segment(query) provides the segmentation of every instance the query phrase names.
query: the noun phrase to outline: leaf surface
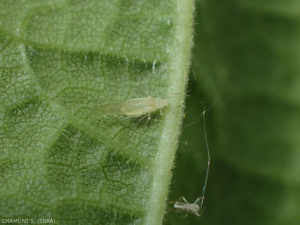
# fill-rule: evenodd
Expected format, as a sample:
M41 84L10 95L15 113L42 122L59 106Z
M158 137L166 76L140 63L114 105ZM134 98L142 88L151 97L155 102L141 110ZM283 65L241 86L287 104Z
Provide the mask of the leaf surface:
M36 223L38 218L54 219L60 224L161 224L165 211L165 204L181 119L180 107L183 101L190 55L193 9L193 1L128 0L98 1L0 1L0 8L0 161L0 219L34 219ZM129 98L144 98L150 96L168 98L169 110L163 115L152 113L152 118L145 126L145 120L139 122L140 118L128 118L125 114L103 115L99 112L91 113L91 109L105 104L122 103Z

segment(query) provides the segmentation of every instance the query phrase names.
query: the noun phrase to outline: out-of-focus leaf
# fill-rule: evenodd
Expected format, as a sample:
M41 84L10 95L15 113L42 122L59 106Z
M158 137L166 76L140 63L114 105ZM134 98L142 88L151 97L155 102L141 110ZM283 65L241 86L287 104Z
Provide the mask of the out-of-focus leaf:
M269 1L233 0L227 1L215 0L211 1L199 0L197 4L196 35L191 78L197 79L190 84L191 98L187 103L187 118L190 117L188 123L192 122L201 112L200 101L204 100L208 107L214 100L218 101L207 114L207 127L212 158L207 190L204 203L206 207L201 218L191 215L185 219L178 219L173 213L168 217L169 224L255 224L267 225L280 224L297 225L300 221L300 193L299 189L300 167L300 113L299 109L300 77L300 17L298 11L300 5L299 1ZM200 141L202 124L198 123L186 129L183 135L172 187L172 199L185 195L191 203L200 195L205 176L206 164L205 145Z

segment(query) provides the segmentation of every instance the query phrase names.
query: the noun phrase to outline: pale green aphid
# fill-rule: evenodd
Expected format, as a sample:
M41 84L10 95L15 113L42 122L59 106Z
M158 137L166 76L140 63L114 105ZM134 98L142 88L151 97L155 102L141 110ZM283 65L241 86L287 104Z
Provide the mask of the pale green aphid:
M151 116L150 117L151 112L153 112L159 109L160 109L160 113L163 114L162 111L163 108L167 107L168 103L167 99L166 98L156 97L148 97L144 98L141 98L131 99L121 103L115 103L102 105L92 108L91 111L92 113L100 115L109 115L124 114L130 117L139 117L144 115L147 116L148 114L148 120L150 120Z

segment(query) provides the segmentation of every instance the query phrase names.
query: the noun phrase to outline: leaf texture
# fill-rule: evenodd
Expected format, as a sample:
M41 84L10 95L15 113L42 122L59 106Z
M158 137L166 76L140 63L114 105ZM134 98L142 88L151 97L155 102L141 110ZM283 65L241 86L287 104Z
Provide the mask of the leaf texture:
M14 219L55 219L58 224L161 224L165 212L165 205L181 120L180 107L183 103L189 62L192 33L193 1L156 0L70 1L0 1L0 180L0 219ZM145 120L139 122L140 118L129 118L125 115L119 114L108 116L90 112L99 105L125 102L130 96L142 98L150 96L169 98L169 108L164 115L152 112L151 119L145 126Z

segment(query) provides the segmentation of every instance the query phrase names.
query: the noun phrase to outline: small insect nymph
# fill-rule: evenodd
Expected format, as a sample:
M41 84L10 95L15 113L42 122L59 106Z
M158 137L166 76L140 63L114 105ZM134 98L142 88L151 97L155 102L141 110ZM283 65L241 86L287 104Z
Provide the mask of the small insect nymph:
M158 97L148 97L144 98L140 98L132 99L126 101L122 103L117 103L107 104L95 107L91 109L91 112L95 114L102 115L109 115L124 114L130 117L139 117L145 115L141 120L146 116L148 115L148 122L151 118L151 112L153 112L159 109L160 109L160 113L162 116L162 109L167 107L168 106L168 102L166 98Z
M180 199L174 203L174 208L181 211L186 211L186 217L189 212L193 213L198 216L202 216L201 215L203 211L203 208L199 205L201 198L197 198L195 202L191 204L183 197L180 197Z

